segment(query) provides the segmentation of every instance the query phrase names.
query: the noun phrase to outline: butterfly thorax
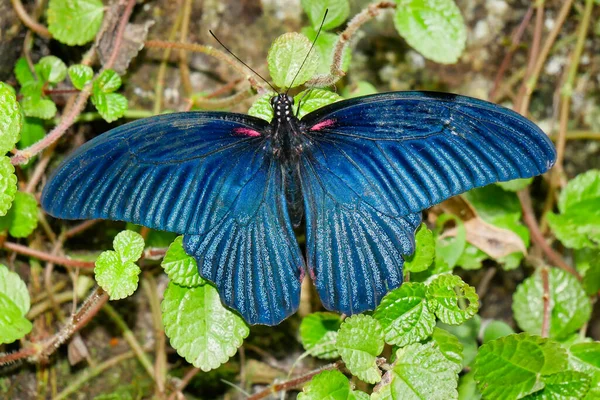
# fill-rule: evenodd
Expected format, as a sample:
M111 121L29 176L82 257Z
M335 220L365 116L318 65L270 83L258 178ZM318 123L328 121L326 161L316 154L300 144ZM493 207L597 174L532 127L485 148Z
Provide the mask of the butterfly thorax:
M268 134L271 140L271 148L273 156L281 161L285 164L297 161L306 145L306 139L302 132L300 121L294 114L293 107L293 98L285 94L281 94L271 98L271 103L274 112L274 116L271 122Z

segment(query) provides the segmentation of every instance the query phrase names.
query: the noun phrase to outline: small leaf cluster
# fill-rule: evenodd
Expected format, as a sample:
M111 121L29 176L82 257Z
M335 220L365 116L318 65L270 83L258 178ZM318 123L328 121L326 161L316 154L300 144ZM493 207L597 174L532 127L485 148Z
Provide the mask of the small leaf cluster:
M31 323L25 316L30 308L30 296L26 285L16 273L9 271L6 266L0 264L0 309L2 312L0 315L0 344L11 343L23 337L31 331L32 327Z
M128 107L128 100L122 95L114 92L119 89L122 83L120 76L113 70L109 69L101 72L98 77L94 80L93 84L91 100L94 105L102 117L108 122L112 122L123 116ZM82 76L76 75L83 81L87 75Z
M223 306L217 290L199 276L195 259L187 254L183 247L183 237L179 235L169 247L161 265L169 277L170 281L161 304L162 318L166 334L173 348L177 350L178 354L196 367L204 371L208 371L217 368L235 354L249 333L249 329L243 319Z
M104 14L104 6L101 0L50 0L48 6L48 29L55 39L70 46L86 44L94 39L101 26Z

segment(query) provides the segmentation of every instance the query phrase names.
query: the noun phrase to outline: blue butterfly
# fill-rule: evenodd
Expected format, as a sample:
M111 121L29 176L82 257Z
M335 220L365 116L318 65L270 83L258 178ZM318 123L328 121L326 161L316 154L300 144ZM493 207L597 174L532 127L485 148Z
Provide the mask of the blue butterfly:
M86 143L66 159L49 180L42 193L42 205L49 214L64 219L105 219L126 221L184 235L184 249L196 259L201 276L215 284L224 303L240 313L249 324L276 325L298 309L301 281L308 270L325 308L350 315L374 309L387 292L402 285L404 258L415 251L414 234L421 221L421 211L450 197L487 184L543 174L554 164L556 155L551 141L536 125L515 112L488 102L457 95L428 92L392 92L339 101L310 113L299 120L293 113L293 98L283 93L270 99L275 114L271 123L246 115L223 112L190 112L155 116L120 126ZM306 220L306 260L299 249L293 229Z

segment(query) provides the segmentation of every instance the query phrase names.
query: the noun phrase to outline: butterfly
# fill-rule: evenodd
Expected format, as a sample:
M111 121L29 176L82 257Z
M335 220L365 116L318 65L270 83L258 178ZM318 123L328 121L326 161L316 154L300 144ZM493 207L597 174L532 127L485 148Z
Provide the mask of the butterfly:
M248 115L224 112L189 112L155 116L119 126L82 145L57 168L43 190L41 204L48 213L62 219L104 219L126 221L156 229L184 234L184 250L196 259L200 275L215 285L224 304L238 312L250 324L276 325L298 309L301 283L307 270L326 309L350 315L374 309L387 292L402 285L404 259L415 251L414 235L421 222L421 211L454 195L495 182L540 175L552 167L556 156L553 144L535 124L515 112L488 102L453 94L414 91L377 94L335 102L299 118L294 115L294 98L282 93L270 99L275 115L270 123ZM306 228L306 257L301 253L294 231L304 219Z

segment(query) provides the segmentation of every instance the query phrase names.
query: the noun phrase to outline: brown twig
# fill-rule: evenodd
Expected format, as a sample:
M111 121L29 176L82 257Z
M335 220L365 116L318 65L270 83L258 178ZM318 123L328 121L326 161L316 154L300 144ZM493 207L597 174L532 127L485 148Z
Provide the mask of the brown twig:
M316 375L324 371L329 370L339 369L343 364L341 360L334 363L327 365L323 367L287 381L281 383L275 384L247 398L247 400L257 400L262 399L272 394L297 387L300 385L309 381Z
M177 387L177 390L170 394L170 395L167 400L175 400L178 394L181 393L193 378L195 376L201 371L199 368L193 367L187 371Z
M45 26L42 25L29 16L22 3L20 0L11 0L14 9L17 15L23 23L27 27L41 36L47 39L51 39L52 35Z
M12 251L16 253L36 258L45 261L68 267L84 268L89 269L94 268L95 263L91 261L76 260L65 257L49 254L45 252L33 249L29 247L15 243L9 242L4 242L3 247L8 250Z
M104 65L104 69L110 69L115 63L117 59L120 50L127 24L133 11L133 9L136 3L136 0L127 0L127 4L124 10L118 25L117 31L110 56L107 61Z
M193 105L202 109L209 110L217 110L230 107L238 104L242 101L251 97L254 93L250 88L246 88L246 89L227 97L215 99L210 99L206 97L195 97L193 100Z
M551 314L550 305L550 296L549 275L548 277L549 272L547 267L542 267L540 271L542 281L543 293L543 316L541 328L541 337L549 337L550 317L550 312Z
M81 223L65 231L63 235L65 239L68 239L81 233L102 220L88 220Z

